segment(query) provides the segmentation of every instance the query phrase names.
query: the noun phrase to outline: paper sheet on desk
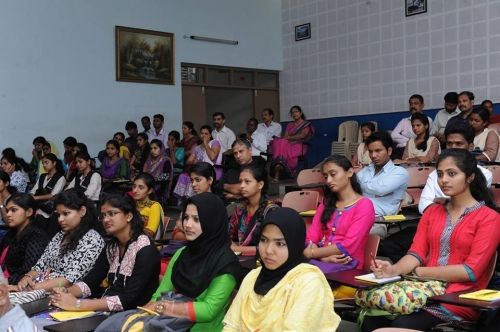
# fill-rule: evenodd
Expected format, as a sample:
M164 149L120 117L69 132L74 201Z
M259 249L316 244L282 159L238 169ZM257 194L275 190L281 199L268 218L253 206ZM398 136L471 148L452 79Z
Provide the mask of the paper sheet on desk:
M79 319L92 316L96 314L96 312L94 311L58 311L56 312L51 312L49 315L54 319L61 322L75 319Z

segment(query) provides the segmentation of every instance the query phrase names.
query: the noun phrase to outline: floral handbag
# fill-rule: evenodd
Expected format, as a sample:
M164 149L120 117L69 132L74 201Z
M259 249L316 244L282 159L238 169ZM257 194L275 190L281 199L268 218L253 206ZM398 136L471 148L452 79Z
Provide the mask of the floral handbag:
M358 289L355 294L355 303L359 306L363 308L383 310L393 314L410 314L423 307L426 303L428 298L434 296L444 294L446 283L442 281L434 280L425 281L403 280L367 289Z

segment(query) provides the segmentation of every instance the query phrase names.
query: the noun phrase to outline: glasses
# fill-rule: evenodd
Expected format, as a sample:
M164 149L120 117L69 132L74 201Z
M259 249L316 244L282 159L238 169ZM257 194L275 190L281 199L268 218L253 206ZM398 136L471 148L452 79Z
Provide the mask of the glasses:
M99 221L103 221L107 218L106 217L112 218L116 215L124 212L116 210L111 210L104 213L101 213L98 217Z

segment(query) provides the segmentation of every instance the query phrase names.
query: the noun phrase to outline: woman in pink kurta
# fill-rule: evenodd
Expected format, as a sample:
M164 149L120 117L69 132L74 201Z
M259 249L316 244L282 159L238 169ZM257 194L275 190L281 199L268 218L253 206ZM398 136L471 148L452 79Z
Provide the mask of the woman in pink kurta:
M376 277L388 277L413 272L416 276L438 279L447 281L446 293L482 289L487 286L490 276L488 272L492 266L495 252L500 242L500 217L498 210L489 193L484 176L478 168L475 158L465 149L448 149L443 152L437 162L438 183L443 192L451 199L443 205L434 205L426 209L420 221L411 247L407 255L393 265L388 262L376 260L378 267L371 267ZM363 331L370 331L376 328L387 326L427 330L441 322L457 320L473 320L478 318L479 313L470 307L441 304L428 304L421 310L408 315L402 315L391 321L383 317L365 317Z
M362 269L364 262L364 249L375 218L374 208L370 199L363 197L350 161L343 156L334 155L326 159L322 166L322 171L326 180L325 201L319 206L307 233L304 255L310 259L310 263L317 266L325 273L341 271L351 269Z

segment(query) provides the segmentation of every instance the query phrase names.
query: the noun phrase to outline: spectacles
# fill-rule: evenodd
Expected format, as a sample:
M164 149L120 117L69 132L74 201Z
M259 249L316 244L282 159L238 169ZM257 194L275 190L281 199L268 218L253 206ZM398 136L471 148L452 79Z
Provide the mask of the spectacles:
M124 212L116 210L111 210L104 213L101 213L98 217L99 221L103 221L107 218L106 217L112 218L116 215Z

